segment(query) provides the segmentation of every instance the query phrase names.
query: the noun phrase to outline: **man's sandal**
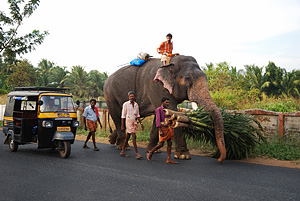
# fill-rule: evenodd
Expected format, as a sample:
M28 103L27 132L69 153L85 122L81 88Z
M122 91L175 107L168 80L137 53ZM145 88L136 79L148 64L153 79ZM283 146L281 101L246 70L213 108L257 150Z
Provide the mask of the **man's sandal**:
M141 155L137 155L136 158L137 159L139 160L143 158L143 156Z
M130 156L124 153L120 153L121 158L122 157L126 157L126 158Z
M171 160L167 160L166 163L169 164L178 164L178 162Z

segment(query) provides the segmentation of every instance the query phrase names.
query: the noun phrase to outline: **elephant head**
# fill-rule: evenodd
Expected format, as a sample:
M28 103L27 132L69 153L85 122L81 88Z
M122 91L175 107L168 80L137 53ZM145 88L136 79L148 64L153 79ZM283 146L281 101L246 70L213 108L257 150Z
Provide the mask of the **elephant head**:
M161 81L165 89L167 89L170 94L172 94L179 103L185 100L195 102L201 106L205 106L204 109L211 112L212 118L214 123L215 131L215 136L219 150L221 154L218 160L221 164L226 157L226 151L224 138L223 131L223 119L219 109L216 105L212 99L208 90L207 83L207 79L205 74L200 68L196 61L193 57L183 56L177 56L172 58L171 62L173 65L166 67L162 67L158 69L155 77L153 81L156 82Z

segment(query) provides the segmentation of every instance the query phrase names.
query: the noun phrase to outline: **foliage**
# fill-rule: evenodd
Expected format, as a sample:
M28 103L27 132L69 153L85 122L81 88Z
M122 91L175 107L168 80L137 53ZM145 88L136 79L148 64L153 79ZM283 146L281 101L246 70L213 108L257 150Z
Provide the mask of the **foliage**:
M0 90L0 95L4 95L8 93L7 90L1 89Z
M294 69L292 72L287 72L284 68L283 72L282 79L276 81L272 81L273 85L277 87L279 92L288 96L295 95L300 96L299 91L297 88L300 82L300 77L297 77Z
M34 86L36 83L36 79L37 77L35 68L26 60L22 60L24 61L17 62L17 65L13 64L11 66L12 71L13 71L8 78L8 84L15 87L28 86Z
M224 136L227 156L226 154L226 159L239 159L247 157L252 153L254 149L260 142L265 140L261 132L263 130L259 122L255 120L252 116L243 113L239 114L235 114L227 113L223 110L221 110L221 114L223 118L224 132ZM217 147L217 143L215 137L215 131L212 119L211 118L211 114L207 112L202 108L187 114L190 118L197 123L192 126L187 127L189 128L183 128L184 133L187 138L192 139L198 141L202 141L206 143L210 143L216 147ZM218 157L220 155L219 150L217 150L214 157Z
M62 67L56 66L51 69L51 73L49 77L50 81L50 82L49 86L53 87L64 88L66 86L64 80L69 73L66 68L68 67Z
M0 98L0 105L5 105L7 100L7 95L1 95Z
M50 76L51 76L54 65L54 63L49 61L45 59L43 59L39 62L38 67L39 81L39 85L42 86L49 86L50 82Z
M87 73L84 69L84 67L78 66L74 66L71 71L71 73L67 75L65 79L62 81L66 82L67 87L71 89L74 93L76 95L80 97L80 98L86 95L88 95L87 92L87 87L88 77Z
M18 29L22 24L24 19L30 17L35 10L36 10L39 5L40 0L29 0L27 1L23 0L19 1L11 0L7 2L9 3L10 16L6 15L4 11L0 11L0 56L4 56L6 62L10 64L14 63L16 60L16 55L24 54L29 52L35 49L35 47L43 42L45 37L49 34L46 30L42 33L38 30L34 30L30 33L26 34L23 36L17 36ZM24 7L20 8L21 5L24 5Z
M281 160L296 160L300 159L300 143L299 139L295 138L284 138L276 136L275 138L271 139L270 138L267 142L260 145L256 147L254 154L255 155L263 156L267 156L270 158L275 158Z
M258 102L252 105L252 108L258 108L271 111L280 112L291 112L300 111L300 100L292 97L287 97L286 95L282 95L277 98L271 98L273 97L264 100L263 102Z

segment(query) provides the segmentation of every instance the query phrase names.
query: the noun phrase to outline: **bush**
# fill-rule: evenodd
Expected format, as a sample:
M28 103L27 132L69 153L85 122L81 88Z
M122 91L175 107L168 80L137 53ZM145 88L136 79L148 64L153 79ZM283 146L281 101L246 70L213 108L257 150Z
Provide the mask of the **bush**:
M0 90L0 95L3 95L8 94L7 90L1 89Z
M258 108L271 111L280 112L292 112L299 111L300 109L300 105L299 101L293 98L283 97L279 97L277 98L269 98L268 100L255 104L256 108Z
M271 139L270 139L265 143L263 143L256 147L254 154L256 156L267 156L270 158L275 158L281 160L296 160L300 159L300 141L295 138L285 138L276 136L275 138Z

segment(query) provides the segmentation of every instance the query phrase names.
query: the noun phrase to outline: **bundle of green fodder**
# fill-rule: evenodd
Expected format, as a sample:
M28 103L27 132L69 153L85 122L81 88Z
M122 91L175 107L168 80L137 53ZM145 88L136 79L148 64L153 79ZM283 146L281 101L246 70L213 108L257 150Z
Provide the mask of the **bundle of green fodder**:
M229 113L224 111L226 110L221 110L221 114L223 118L224 132L224 136L226 151L226 159L237 159L248 158L249 154L251 154L258 143L259 145L261 141L265 142L264 136L262 135L263 129L259 122L252 117L251 115L242 113ZM211 144L217 148L217 143L216 144L214 124L210 113L204 110L204 107L197 109L191 112L186 113L182 113L166 109L166 115L171 117L164 122L165 125L171 125L173 128L182 127L184 133L186 138L192 139L196 141L202 141ZM220 154L218 148L213 156L218 158Z

